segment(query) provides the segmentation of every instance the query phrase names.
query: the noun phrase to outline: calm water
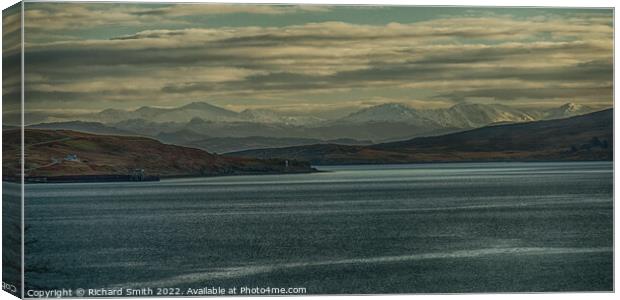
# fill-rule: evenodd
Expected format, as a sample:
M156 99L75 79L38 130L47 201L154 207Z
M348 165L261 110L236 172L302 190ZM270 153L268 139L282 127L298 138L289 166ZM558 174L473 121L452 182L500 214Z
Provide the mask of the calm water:
M27 248L27 267L35 271L27 275L27 288L188 287L220 286L305 287L308 293L463 292L503 291L612 290L613 174L612 163L503 163L320 167L331 172L294 175L245 176L168 180L150 183L104 183L28 185L26 190Z

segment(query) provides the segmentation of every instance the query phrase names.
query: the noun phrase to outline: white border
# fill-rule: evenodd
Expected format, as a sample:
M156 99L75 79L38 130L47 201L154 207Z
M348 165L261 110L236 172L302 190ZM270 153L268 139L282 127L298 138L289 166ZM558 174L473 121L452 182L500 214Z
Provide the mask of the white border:
M599 7L615 7L614 1L604 0L593 0L589 1L577 0L554 1L546 0L524 0L520 1L514 0L413 0L409 1L399 0L272 0L268 1L262 0L204 0L147 0L143 1L129 0L24 0L24 2L120 2L133 3L156 2L169 3L173 2L182 3L242 3L265 4L332 4L355 5L406 5L429 6L495 6L504 7L508 6L515 7L574 7L578 8ZM15 3L18 1L12 0L2 0L2 2Z
M291 0L273 0L269 1L253 0L241 0L237 1L231 0L208 1L190 0L157 0L141 1L121 0L109 1L77 0L55 1L41 0L37 1L25 0L25 2L153 2L208 3L245 3L268 4L333 4L356 5L407 5L430 6L477 6L500 7L549 7L600 8L616 8L615 2L607 0L591 0L587 1L579 0L523 0L519 1L515 0L413 0L409 1L399 0ZM525 297L532 299L557 299L568 300L588 298L597 299L615 299L616 295L612 293L555 293L551 294L470 294L448 295L387 295L365 296L299 296L295 298L312 299L341 299L345 297L349 299L365 299L369 297L381 299L408 299L413 296L419 299L451 299L455 297L459 299L521 299ZM617 54L617 46L614 31L614 105L619 91L615 87L618 83L615 76L615 58ZM616 210L614 205L614 249L619 249L619 241L615 238L620 226L615 220ZM620 140L620 134L615 126L620 115L617 108L614 112L614 141ZM4 9L18 2L14 0L0 0L1 7ZM618 288L619 278L618 269L614 267L614 286ZM616 198L616 187L620 182L620 178L616 177L614 172L614 203ZM22 54L22 91L24 87L24 58ZM0 299L5 299L13 296L3 291L0 294ZM619 157L620 151L614 142L614 157ZM23 183L22 186L22 222L24 213L23 206ZM614 12L614 24L618 24L618 17ZM255 299L255 297L234 297L238 299ZM278 299L282 297L261 297L261 299ZM24 242L23 227L22 227L22 247ZM22 27L22 53L23 49L23 25ZM162 299L160 298L144 297L144 299ZM0 150L3 145L0 138ZM0 124L3 119L0 113ZM24 97L22 93L22 109ZM23 126L22 128L22 143L23 141ZM614 160L614 170L617 162ZM24 258L22 254L22 269ZM208 298L193 298L197 299L210 299ZM23 108L22 110L22 123L23 121ZM23 157L23 145L22 147L22 159Z

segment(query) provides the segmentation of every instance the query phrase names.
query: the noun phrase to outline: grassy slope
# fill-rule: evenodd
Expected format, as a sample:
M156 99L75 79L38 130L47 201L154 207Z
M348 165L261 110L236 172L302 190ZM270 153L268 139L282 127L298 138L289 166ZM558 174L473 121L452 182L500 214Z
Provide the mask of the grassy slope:
M282 158L306 160L316 164L390 163L437 162L479 161L535 161L556 160L561 161L594 160L611 160L613 156L613 110L610 109L581 116L566 119L493 126L440 136L417 138L411 140L367 146L321 145L313 145L272 149L250 150L233 153L229 155L258 158Z
M309 165L301 162L290 162L288 169L282 160L261 160L250 158L223 157L197 149L166 144L148 138L124 136L98 135L65 130L43 130L27 129L25 133L26 173L31 176L85 175L108 174L127 174L135 168L145 169L147 174L165 176L200 176L261 173L304 172L311 170ZM3 150L3 167L8 174L17 174L18 170L15 161L20 149L10 141L19 139L20 130L8 130L3 132L6 145ZM76 154L80 160L79 162L62 161L61 163L53 163L53 158L61 160L69 154Z

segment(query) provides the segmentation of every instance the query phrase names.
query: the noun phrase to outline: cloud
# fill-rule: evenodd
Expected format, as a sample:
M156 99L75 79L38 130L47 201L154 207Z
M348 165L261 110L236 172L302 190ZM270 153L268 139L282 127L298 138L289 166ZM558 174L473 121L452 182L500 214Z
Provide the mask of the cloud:
M327 6L309 5L257 5L235 4L175 4L163 6L157 5L110 3L69 4L64 3L28 3L25 8L26 27L31 30L70 30L108 26L152 26L156 24L163 25L167 24L190 25L186 17L199 17L232 14L245 14L276 15L291 14L303 12L322 12L330 10Z
M252 5L244 4L214 4L202 3L200 4L172 5L161 8L150 8L134 11L130 14L141 16L147 15L166 16L173 16L177 17L184 16L199 16L210 15L233 14L241 13L252 14L258 14L277 15L295 13L307 11L310 12L323 12L328 11L328 7L315 5L299 5L295 6L287 5L264 5L256 4Z
M568 17L546 16L527 18L500 17L491 15L443 18L407 24L395 23L364 25L333 21L276 27L247 26L243 27L160 29L144 30L108 39L74 39L47 41L29 40L26 47L27 85L31 101L40 106L95 99L100 103L131 106L172 104L180 101L213 99L291 105L322 97L324 103L365 93L379 99L399 99L406 101L444 103L479 98L491 98L501 102L521 103L553 99L583 102L611 103L613 67L612 59L613 47L611 16L603 17L599 14L576 14ZM150 22L150 18L169 20L192 13L207 14L203 9L221 14L239 12L273 14L288 13L305 8L290 6L222 6L178 5L159 8L122 10L112 7L110 16L93 16L90 8L81 7L72 13L88 15L99 23L123 19L127 13L141 22ZM34 27L46 27L48 18L37 18ZM53 29L57 19L50 16ZM68 12L58 12L62 17Z
M2 11L2 57L3 61L2 68L2 105L4 113L13 113L21 109L21 31L21 16L20 11L21 7L18 3Z

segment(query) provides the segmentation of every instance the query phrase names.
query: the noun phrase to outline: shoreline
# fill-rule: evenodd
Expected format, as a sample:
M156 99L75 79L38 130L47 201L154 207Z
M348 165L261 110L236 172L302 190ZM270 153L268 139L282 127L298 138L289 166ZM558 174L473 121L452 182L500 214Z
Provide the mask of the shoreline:
M201 178L222 177L240 176L255 175L259 176L264 175L281 175L294 174L292 175L299 174L309 174L313 173L330 172L328 171L318 170L312 166L311 170L303 171L279 172L243 172L222 174L208 175L178 175L160 176L160 179L164 180L167 179L171 179L194 178Z
M149 175L140 180L134 179L131 175L115 174L82 175L44 176L28 176L24 178L24 184L36 184L73 183L93 183L116 182L155 182L170 179L197 178L227 177L231 176L266 175L305 174L318 173L328 173L334 171L316 169L321 167L354 166L356 165L361 166L384 165L394 166L403 165L430 165L434 164L451 165L478 163L566 163L609 162L613 163L613 160L552 160L548 161L534 160L528 160L526 161L458 161L424 162L398 163L354 163L349 164L345 163L337 164L321 164L313 165L311 170L284 172L239 172L223 174L199 175L166 175L162 176L156 175ZM7 177L3 176L2 182L20 184L20 177ZM47 180L40 180L43 178L47 178Z
M459 161L453 160L424 161L412 162L370 162L340 163L332 163L312 164L312 166L320 167L321 166L331 167L336 166L351 166L358 165L362 166L379 165L410 165L415 164L419 165L440 164L457 164L480 163L568 163L601 162L614 162L614 159L606 159L602 160L598 159L588 160L537 160L534 159L530 160L457 160Z
M423 162L389 163L350 163L328 164L320 164L312 165L311 170L284 172L241 172L222 174L200 175L148 175L141 179L138 179L130 175L122 174L73 175L51 176L26 176L24 179L24 184L36 184L73 183L93 183L116 182L155 182L167 179L198 178L227 177L233 176L262 175L310 174L313 173L328 173L334 171L328 170L322 170L316 169L322 167L334 167L341 166L345 167L352 166L362 166L385 165L389 166L408 165L424 165L441 164L452 165L478 163L566 163L609 162L613 163L613 160L551 160L547 161L539 160L512 161L508 160L496 161L445 161ZM8 177L2 176L2 182L21 184L21 177Z
M117 182L158 182L167 179L194 178L220 177L229 176L260 175L272 175L295 174L308 174L312 173L329 172L327 171L322 171L312 167L311 170L284 172L241 172L222 174L200 175L166 175L162 176L158 175L148 175L141 178L137 178L131 175L121 174L108 174L86 175L72 175L50 176L24 176L24 184L45 184L68 183L94 183ZM21 177L3 177L1 181L9 183L21 184Z

